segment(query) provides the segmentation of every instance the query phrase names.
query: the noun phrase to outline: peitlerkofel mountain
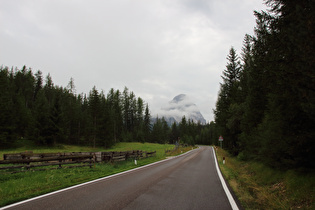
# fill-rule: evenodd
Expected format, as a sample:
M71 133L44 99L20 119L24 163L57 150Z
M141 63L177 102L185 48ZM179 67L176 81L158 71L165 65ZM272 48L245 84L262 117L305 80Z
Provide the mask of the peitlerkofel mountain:
M200 112L197 106L188 96L184 94L180 94L180 95L175 96L166 106L162 107L161 111L160 116L165 118L169 125L175 122L179 123L181 120L183 116L185 116L187 121L189 119L196 123L199 122L202 124L206 124L206 121L203 116Z

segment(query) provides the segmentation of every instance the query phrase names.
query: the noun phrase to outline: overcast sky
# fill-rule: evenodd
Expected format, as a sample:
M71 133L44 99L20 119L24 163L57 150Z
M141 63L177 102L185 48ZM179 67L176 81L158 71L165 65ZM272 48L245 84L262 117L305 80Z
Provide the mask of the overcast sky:
M213 120L213 113L221 79L221 74L227 62L226 57L232 45L240 53L245 33L253 34L255 23L254 10L266 10L262 0L0 0L0 65L20 68L24 65L32 68L34 73L38 70L42 71L45 77L50 72L55 85L66 87L72 76L78 93L88 93L95 84L97 90L102 90L107 94L110 88L123 90L125 86L147 102L153 116L177 95L182 93L192 97L207 121Z

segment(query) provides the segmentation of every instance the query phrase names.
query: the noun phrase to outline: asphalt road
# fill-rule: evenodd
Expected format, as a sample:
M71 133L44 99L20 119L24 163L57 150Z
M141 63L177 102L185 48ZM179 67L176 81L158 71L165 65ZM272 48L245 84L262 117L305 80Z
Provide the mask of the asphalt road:
M133 209L148 209L152 210L157 209L223 209L238 209L228 197L221 183L216 167L213 151L212 147L202 147L179 157L174 158L124 173L74 187L63 190L12 206L7 209L59 209L75 210L84 209L124 209L128 210Z

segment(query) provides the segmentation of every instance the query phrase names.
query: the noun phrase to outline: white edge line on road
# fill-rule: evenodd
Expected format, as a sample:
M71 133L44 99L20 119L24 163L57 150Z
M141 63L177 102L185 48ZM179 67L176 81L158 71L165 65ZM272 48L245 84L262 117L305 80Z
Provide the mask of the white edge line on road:
M170 160L181 156L186 155L191 152L195 150L196 149L194 149L180 155L169 158L159 161L146 165L140 167L125 171L115 174L104 177L94 180L80 184L76 185L49 193L32 198L22 201L6 206L0 208L0 210L2 210L10 208L35 200L45 197L55 194L72 189L86 185L96 182L104 180L118 176L128 173L145 168L156 164ZM199 149L199 148L200 147L196 148Z
M223 177L219 168L218 163L215 152L213 146L212 148L215 161L216 169L222 185L225 192L232 208L234 210L239 210L239 209L234 199L227 186Z

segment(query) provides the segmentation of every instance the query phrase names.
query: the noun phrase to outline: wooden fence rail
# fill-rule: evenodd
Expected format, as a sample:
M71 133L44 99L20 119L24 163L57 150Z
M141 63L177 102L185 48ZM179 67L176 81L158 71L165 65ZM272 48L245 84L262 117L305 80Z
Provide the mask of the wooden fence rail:
M147 157L151 157L156 155L156 151L152 151L154 152L145 152L146 156Z
M3 159L5 160L0 160L0 165L5 165L1 167L0 166L0 170L9 170L21 168L26 169L48 166L58 165L58 168L62 168L62 165L69 165L68 168L75 167L89 166L92 167L92 163L97 162L113 162L124 161L128 159L138 159L150 157L156 155L156 151L151 152L147 152L139 150L135 150L131 151L127 151L121 152L117 151L109 152L83 152L61 153L34 153L31 151L20 153L3 154ZM40 170L46 170L45 168Z
M0 166L0 170L7 170L20 168L24 168L28 170L28 169L38 167L51 166L58 165L58 168L62 168L62 165L71 165L67 167L79 167L88 166L91 168L94 161L94 157L93 153L88 155L62 155L53 157L35 158L35 159L30 157L22 159L8 159L2 160L0 161L0 165L6 165L1 167ZM40 170L52 169L50 168L44 168ZM19 165L15 165L16 164L21 164ZM9 164L13 164L13 165L9 165ZM72 165L75 164L77 165Z
M34 153L30 151L28 152L17 153L5 154L3 155L3 159L6 160L11 160L28 159L40 159L48 157L54 157L69 156L86 155L94 155L94 153L92 152L80 152L56 153Z

